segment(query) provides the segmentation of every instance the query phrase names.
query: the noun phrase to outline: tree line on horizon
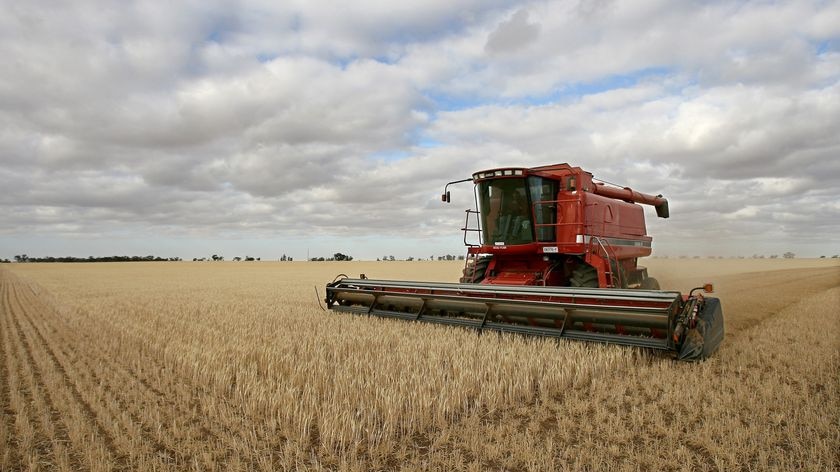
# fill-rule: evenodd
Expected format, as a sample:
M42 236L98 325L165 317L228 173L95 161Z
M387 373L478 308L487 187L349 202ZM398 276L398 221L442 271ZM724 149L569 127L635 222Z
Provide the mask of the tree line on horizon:
M99 257L89 256L85 258L72 256L56 257L51 256L45 257L31 257L25 254L13 256L14 262L21 263L74 263L97 262L160 262L183 261L181 257L171 257L165 258L151 255L143 256L107 256ZM398 259L391 255L379 258L375 261L436 261L461 261L465 259L464 255L454 255L449 254L442 256L431 256L427 259L411 257L404 259ZM312 257L308 261L350 261L354 260L353 256L347 255L339 252L330 257ZM211 257L192 258L193 262L206 261L224 261L225 257L214 253ZM769 256L755 254L751 256L729 256L728 258L776 259L780 257L774 254ZM235 262L244 261L248 262L255 261L261 261L261 257L243 256L230 259ZM283 262L294 261L293 257L284 254L278 260ZM795 259L795 253L787 252L780 256L785 259ZM702 256L690 256L683 255L675 257L680 259L693 258L698 259ZM831 256L820 256L821 259L830 258L835 259L840 258L840 255L835 254ZM668 259L669 255L653 255L652 258ZM712 259L723 259L728 257L720 256L705 256ZM0 259L0 263L12 263L10 259Z
M106 256L100 257L88 256L87 258L70 256L56 257L51 256L43 257L31 257L25 254L14 256L14 261L20 263L69 263L92 262L137 262L160 261L181 261L181 257L174 257L164 258L152 255L144 256ZM2 262L9 263L12 261L3 258Z

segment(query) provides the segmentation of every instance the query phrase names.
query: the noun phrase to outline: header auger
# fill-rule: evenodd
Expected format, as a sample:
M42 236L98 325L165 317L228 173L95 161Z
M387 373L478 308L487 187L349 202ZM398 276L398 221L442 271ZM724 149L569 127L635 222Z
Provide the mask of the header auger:
M327 285L326 307L338 311L530 335L596 341L672 351L682 360L704 359L716 351L725 334L720 300L702 295L711 291L711 285L695 288L685 296L675 291L661 291L658 283L637 260L651 254L651 237L647 235L642 204L653 206L658 217L669 218L668 201L660 195L654 196L596 181L591 174L567 163L533 168L500 168L478 172L468 179L448 183L474 182L476 209L467 209L463 232L468 257L459 283L436 283L342 278ZM445 189L441 200L450 202L450 193Z

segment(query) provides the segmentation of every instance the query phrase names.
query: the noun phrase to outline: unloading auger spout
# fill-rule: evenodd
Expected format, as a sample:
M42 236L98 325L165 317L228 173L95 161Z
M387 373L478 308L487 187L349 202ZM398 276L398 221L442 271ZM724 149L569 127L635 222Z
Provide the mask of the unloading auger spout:
M327 284L325 302L331 311L465 327L480 330L611 343L670 351L685 360L704 359L715 352L725 336L721 300L704 295L713 291L710 283L692 290L688 294L660 289L659 283L637 260L651 254L652 238L647 235L642 204L654 207L659 218L670 217L668 202L662 195L652 195L596 180L591 173L565 163L531 168L497 168L474 173L471 178L448 183L441 200L450 203L449 185L473 181L476 208L467 210L463 229L467 255L460 283L444 283L339 278Z

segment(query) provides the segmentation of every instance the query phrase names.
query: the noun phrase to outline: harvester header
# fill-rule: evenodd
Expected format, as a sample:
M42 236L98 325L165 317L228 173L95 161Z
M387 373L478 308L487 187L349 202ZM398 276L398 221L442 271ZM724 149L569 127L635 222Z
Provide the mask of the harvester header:
M591 173L565 163L531 168L507 167L478 171L469 178L447 183L441 200L450 203L449 185L473 182L476 206L467 210L463 230L467 256L460 283L433 283L342 278L327 285L326 306L336 311L453 325L493 331L604 342L672 351L681 359L703 359L716 350L724 335L722 308L718 299L702 295L702 286L683 295L678 292L661 290L658 281L648 275L646 268L638 265L638 258L651 255L652 238L646 233L643 205L653 206L658 217L669 218L668 201L661 195L650 195L594 179Z

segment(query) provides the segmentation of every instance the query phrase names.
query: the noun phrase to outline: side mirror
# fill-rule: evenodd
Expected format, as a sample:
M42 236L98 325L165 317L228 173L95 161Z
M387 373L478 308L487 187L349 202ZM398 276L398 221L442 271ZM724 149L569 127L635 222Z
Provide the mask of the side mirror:
M441 196L441 201L446 203L450 203L451 199L450 192L447 190L449 186L453 184L471 181L473 181L472 177L467 179L464 179L447 183L445 187L444 188L444 192Z

